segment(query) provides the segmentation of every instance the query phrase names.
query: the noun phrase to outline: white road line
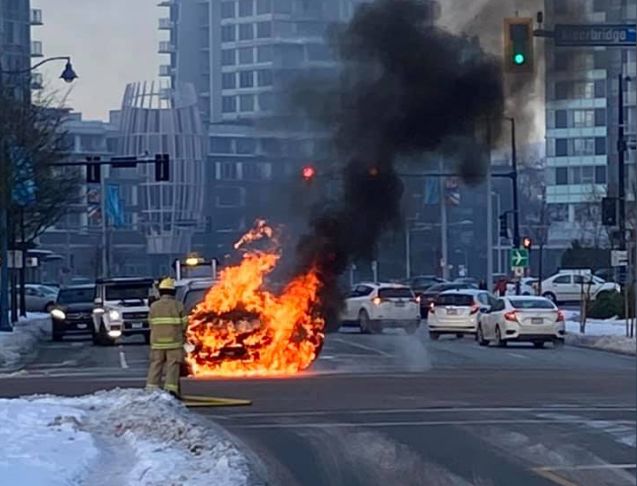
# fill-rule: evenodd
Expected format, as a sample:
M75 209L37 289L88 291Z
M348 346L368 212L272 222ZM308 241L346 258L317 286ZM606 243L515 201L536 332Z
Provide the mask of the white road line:
M556 471L579 470L621 469L637 469L637 464L596 464L594 465L586 465L564 466L546 466L542 467L534 468L535 471Z
M507 412L516 413L549 411L578 412L635 412L637 409L633 407L594 407L587 407L578 408L568 407L440 407L424 408L394 409L349 410L293 412L266 412L240 413L227 415L236 418L280 417L306 417L330 415L383 415L411 413L418 414L445 413L462 413L475 412L479 413L492 412Z
M259 424L237 425L232 427L243 429L263 429L296 428L374 428L395 427L418 426L424 427L435 426L472 426L491 425L514 424L580 424L581 420L549 420L527 419L522 420L510 419L496 419L490 420L486 419L484 420L462 420L430 421L362 422L358 423L352 422L327 422L323 423L319 422L301 423L271 423ZM634 421L618 420L613 423L634 424Z
M128 369L129 367L128 363L127 363L125 354L122 346L120 344L119 349L119 356L120 364L122 369Z
M513 357L521 359L529 359L529 357L520 354L509 352L507 354Z
M352 347L372 352L380 355L386 357L391 357L391 354L381 350L368 346L358 343L351 342L337 338L333 338L332 341L338 342Z

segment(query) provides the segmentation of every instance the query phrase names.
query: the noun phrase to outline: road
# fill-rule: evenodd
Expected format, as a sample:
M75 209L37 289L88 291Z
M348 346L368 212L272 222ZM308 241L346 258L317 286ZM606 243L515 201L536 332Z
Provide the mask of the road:
M351 331L329 336L322 354L312 370L294 378L234 380L183 380L184 392L253 399L252 407L193 410L222 425L260 459L270 484L291 486L334 485L635 485L636 399L635 358L579 348L536 349L521 344L507 348L482 348L470 339L445 338L432 343L423 332L411 337L398 331L380 335L362 335ZM139 341L108 348L96 348L84 340L47 344L36 360L20 372L0 375L0 396L9 397L35 393L82 394L105 388L143 386L148 350Z

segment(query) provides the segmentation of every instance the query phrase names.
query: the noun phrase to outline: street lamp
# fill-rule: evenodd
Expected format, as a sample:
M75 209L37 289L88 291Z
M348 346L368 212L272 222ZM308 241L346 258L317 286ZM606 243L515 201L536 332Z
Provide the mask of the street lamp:
M12 328L9 322L8 317L9 304L8 297L8 238L7 240L8 217L7 212L9 204L9 195L7 167L8 162L0 154L0 190L0 332L11 332ZM55 61L66 61L65 67L60 77L67 83L71 83L78 77L74 70L69 56L59 56L45 59L26 69L5 71L0 64L0 89L2 89L4 74L15 75L26 74L31 72L44 64ZM0 140L0 146L4 146L4 140ZM4 137L4 133L0 132L0 138Z

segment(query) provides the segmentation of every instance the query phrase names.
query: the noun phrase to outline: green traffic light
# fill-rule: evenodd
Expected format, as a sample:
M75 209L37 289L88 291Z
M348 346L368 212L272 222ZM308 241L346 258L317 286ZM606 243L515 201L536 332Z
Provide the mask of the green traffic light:
M526 59L524 55L525 54L518 53L514 55L513 60L516 65L520 65L524 64Z

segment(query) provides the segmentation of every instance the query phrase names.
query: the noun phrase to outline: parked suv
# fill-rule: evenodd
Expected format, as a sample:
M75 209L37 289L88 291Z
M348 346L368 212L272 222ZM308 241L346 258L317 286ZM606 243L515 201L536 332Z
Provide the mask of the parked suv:
M149 308L149 296L154 280L147 278L113 278L97 280L95 294L93 316L93 343L99 345L108 345L113 343L122 336L143 335L147 344L150 340L150 329L148 320Z
M66 287L60 290L56 300L55 308L51 310L52 332L52 337L53 341L60 341L67 335L91 335L93 326L92 318L92 314L94 303L95 289L95 285L81 285Z

